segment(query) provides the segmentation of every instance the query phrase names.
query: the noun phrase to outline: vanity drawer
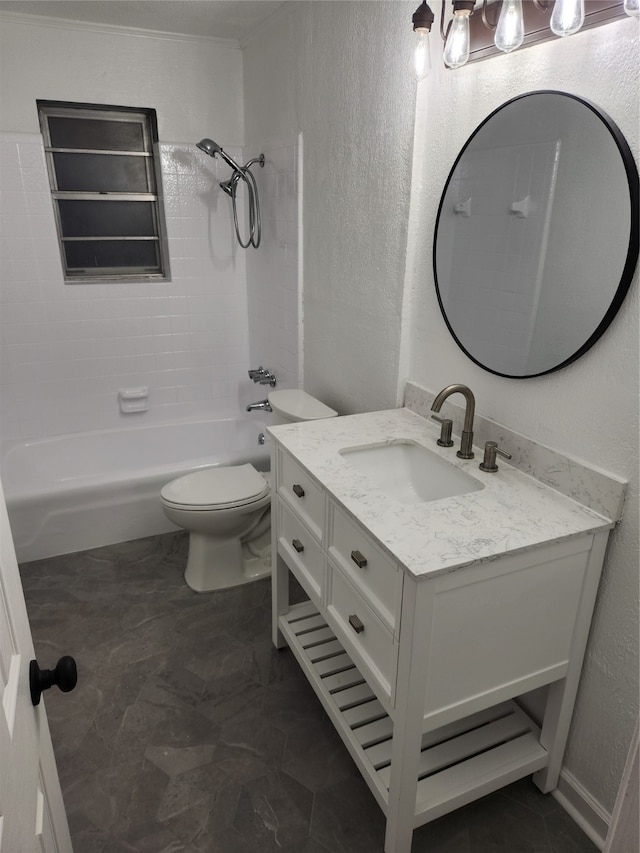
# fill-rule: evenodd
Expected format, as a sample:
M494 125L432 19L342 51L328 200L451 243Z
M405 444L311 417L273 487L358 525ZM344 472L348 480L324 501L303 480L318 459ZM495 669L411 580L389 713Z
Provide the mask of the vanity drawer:
M302 519L316 538L321 542L323 535L325 515L325 494L321 487L286 453L280 451L279 460L278 485L278 492Z
M373 679L384 696L393 704L394 699L398 646L392 635L369 606L343 575L341 571L329 561L328 570L330 577L328 596L327 617L338 638L343 644L348 654L352 656L357 665L362 666L369 674L368 680Z
M385 554L342 509L331 503L331 522L329 537L329 553L349 579L389 629L397 635L402 594L403 574L396 563Z
M312 600L316 605L321 606L323 601L323 592L325 584L325 558L324 553L319 545L305 526L280 498L278 501L278 551Z

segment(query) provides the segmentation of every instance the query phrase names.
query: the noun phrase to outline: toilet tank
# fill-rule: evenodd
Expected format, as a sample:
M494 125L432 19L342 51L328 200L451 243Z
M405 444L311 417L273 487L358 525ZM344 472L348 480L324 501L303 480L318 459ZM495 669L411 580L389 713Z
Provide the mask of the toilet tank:
M274 390L267 395L272 409L274 425L307 421L336 417L337 412L304 391L297 389Z

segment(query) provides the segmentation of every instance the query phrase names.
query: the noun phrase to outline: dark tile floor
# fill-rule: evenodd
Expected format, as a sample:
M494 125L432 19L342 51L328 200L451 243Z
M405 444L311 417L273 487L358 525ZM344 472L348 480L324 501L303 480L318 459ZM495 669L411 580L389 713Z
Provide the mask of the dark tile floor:
M182 580L187 545L184 534L171 534L22 565L21 570L39 664L49 669L63 653L75 656L80 678L75 692L66 695L53 688L45 696L75 853L178 853L383 853L384 818L289 651L274 651L270 638L270 586L268 580L202 596L191 591ZM596 848L550 796L543 796L529 780L524 780L415 831L412 853L595 853Z

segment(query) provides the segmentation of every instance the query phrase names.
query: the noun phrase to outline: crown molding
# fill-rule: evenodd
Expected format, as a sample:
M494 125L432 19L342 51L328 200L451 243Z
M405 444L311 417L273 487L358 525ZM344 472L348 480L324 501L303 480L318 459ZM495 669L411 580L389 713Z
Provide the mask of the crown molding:
M187 43L215 45L232 49L241 50L240 42L235 39L225 39L216 37L174 33L150 29L137 28L64 19L37 15L0 11L0 26L4 23L10 23L84 32L157 39Z

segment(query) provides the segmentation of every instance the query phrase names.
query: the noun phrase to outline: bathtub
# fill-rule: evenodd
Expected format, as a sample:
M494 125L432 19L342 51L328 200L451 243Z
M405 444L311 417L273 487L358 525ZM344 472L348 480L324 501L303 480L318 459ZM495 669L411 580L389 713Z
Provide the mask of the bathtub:
M159 490L171 479L197 469L250 462L259 470L266 471L269 467L268 447L259 443L259 435L266 426L255 419L231 418L165 424L72 434L12 444L3 453L0 468L18 560L24 562L139 538L176 529L164 516L159 503Z

